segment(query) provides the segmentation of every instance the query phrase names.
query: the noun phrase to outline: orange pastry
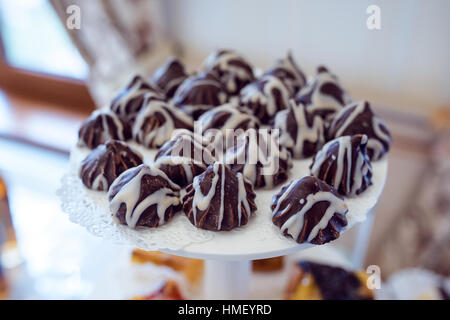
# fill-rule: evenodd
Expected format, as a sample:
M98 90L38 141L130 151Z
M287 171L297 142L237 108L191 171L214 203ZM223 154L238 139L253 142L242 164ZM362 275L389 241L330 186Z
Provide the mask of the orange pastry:
M285 257L281 256L279 257L264 259L253 260L252 263L252 270L256 272L270 272L277 271L282 269L284 264L284 258Z
M132 255L132 261L135 263L152 263L159 266L165 266L169 267L178 272L182 273L187 279L190 283L194 284L198 284L201 279L203 275L203 271L204 263L202 260L181 257L160 252L156 251L146 251L139 249L134 249Z

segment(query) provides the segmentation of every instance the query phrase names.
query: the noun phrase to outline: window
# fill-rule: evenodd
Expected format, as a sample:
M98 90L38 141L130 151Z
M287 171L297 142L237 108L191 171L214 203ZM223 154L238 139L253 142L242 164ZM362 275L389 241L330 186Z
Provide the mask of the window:
M22 0L18 1L4 0L0 0L0 23L1 37L3 41L3 47L7 63L14 67L31 71L72 78L83 80L87 77L89 70L87 65L70 39L52 6L48 0Z

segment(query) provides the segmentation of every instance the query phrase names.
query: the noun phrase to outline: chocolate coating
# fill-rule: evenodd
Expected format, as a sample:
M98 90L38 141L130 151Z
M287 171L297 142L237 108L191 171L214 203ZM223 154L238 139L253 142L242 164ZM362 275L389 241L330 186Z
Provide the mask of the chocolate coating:
M108 196L110 204L110 210L118 222L126 225L131 228L135 228L139 226L152 227L157 227L167 222L181 209L180 192L180 187L172 182L165 173L151 166L142 164L137 167L129 169L124 172L114 181L109 190Z
M391 137L389 131L386 126L373 112L368 101L360 101L351 103L337 113L328 131L329 139L333 139L338 137L347 135L364 134L368 136L367 151L369 158L373 161L380 159L383 155L389 151L391 143Z
M267 124L271 122L277 111L288 108L288 102L291 96L290 91L280 79L274 76L266 75L243 88L240 93L240 103L245 107L251 110L254 115L259 118L262 123Z
M158 88L164 92L167 98L172 98L175 92L180 85L189 75L186 73L184 65L175 57L169 57L164 64L153 73L152 77L152 81Z
M235 145L226 151L224 157L225 163L235 172L241 172L252 183L255 188L271 188L287 180L288 176L288 170L292 167L292 163L290 154L285 148L280 146L275 138L266 130L261 130L249 129L243 134L237 137Z
M224 104L228 100L228 95L220 82L212 73L206 73L186 78L176 91L173 98L173 104L192 117L197 120L200 115L209 110L217 106Z
M183 210L191 223L199 228L215 231L229 230L247 224L250 217L255 210L256 212L256 206L254 201L256 196L250 183L246 181L241 173L235 173L222 163L217 162L210 165L206 171L199 176L195 177L193 183L188 186L186 190L187 193L183 199Z
M138 112L141 110L144 99L144 95L148 97L150 96L157 100L164 100L164 95L159 89L155 88L148 83L140 76L136 75L128 84L111 102L110 109L120 117L131 124L134 120Z
M336 77L328 71L325 67L322 66L318 68L318 72L315 78L299 92L295 100L305 105L308 112L321 116L324 120L331 121L336 112L337 112L350 102L350 99L346 92L343 90Z
M302 103L297 103L291 99L288 109L282 110L277 113L274 121L273 128L278 130L280 145L286 147L295 159L306 158L312 156L321 148L325 141L325 127L322 119L318 116L307 112L305 107Z
M215 160L210 151L199 141L195 138L194 134L190 135L186 134L181 134L173 137L162 146L156 155L155 158L154 166L166 173L171 180L183 187L191 183L195 177L205 171L209 164L213 163Z
M372 174L372 167L369 159L366 153L366 148L368 140L367 135L359 135L339 137L326 143L317 153L314 157L313 162L310 168L312 175L324 181L334 187L341 195L348 196L352 196L357 195L366 190L372 184L371 180Z
M105 142L110 139L125 141L131 139L131 131L130 126L114 113L108 110L96 110L84 121L79 130L78 135L79 137L78 142L78 146L92 149Z
M347 225L347 220L345 216L348 210L343 198L330 186L324 182L312 176L308 176L303 178L294 180L285 186L273 197L271 206L272 212L272 220L275 225L279 227L284 235L292 238L299 243L310 243L318 245L325 244L338 238L342 229Z
M258 119L249 113L247 109L240 108L231 104L226 104L215 108L203 114L195 124L195 132L198 134L203 136L210 141L212 140L223 148L226 148L229 143L232 143L233 139L236 135L242 134L246 130L252 128L256 129L259 128L260 123Z
M128 169L142 164L142 156L137 152L128 147L127 143L115 140L109 140L104 144L100 145L96 148L82 161L79 174L85 186L90 189L102 191L108 191L109 187L118 176L123 172Z
M305 86L306 82L307 82L306 77L295 61L290 51L284 59L277 60L273 66L263 74L266 75L272 75L280 79L289 89L292 95L296 95L301 88Z
M227 91L231 95L238 94L241 89L255 79L252 68L248 62L242 56L231 50L219 50L212 53L206 59L204 66L206 72L210 72L216 75Z
M150 148L155 148L159 147L168 140L169 140L174 130L178 128L193 130L193 119L188 115L176 108L171 106L165 102L152 99L152 97L145 97L143 104L144 107L140 111L133 126L133 138L139 143Z

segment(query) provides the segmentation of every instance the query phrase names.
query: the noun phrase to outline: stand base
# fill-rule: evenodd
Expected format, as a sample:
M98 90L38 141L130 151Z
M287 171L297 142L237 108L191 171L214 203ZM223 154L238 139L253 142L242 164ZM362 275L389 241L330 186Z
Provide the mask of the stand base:
M247 260L235 261L229 261L205 260L204 296L206 299L223 300L230 300L247 299L248 297L251 271L251 261Z

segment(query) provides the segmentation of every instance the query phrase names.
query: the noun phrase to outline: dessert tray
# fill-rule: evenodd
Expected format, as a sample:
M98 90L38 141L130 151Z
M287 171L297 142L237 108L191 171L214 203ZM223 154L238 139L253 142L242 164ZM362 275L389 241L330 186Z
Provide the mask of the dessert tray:
M203 230L193 226L182 212L178 213L170 222L157 228L144 228L132 229L124 225L117 224L112 218L109 208L107 193L88 189L83 185L78 173L81 161L89 154L90 149L74 146L71 153L69 170L62 179L62 184L58 194L62 202L62 210L68 214L71 221L84 227L93 234L120 244L130 245L149 251L157 250L193 258L220 260L249 260L279 256L312 247L309 243L299 244L292 240L283 236L279 229L272 223L270 205L273 195L278 191L280 187L256 190L256 204L258 209L247 225L228 231L219 232ZM356 224L365 220L367 214L375 205L383 189L387 174L387 158L372 163L373 171L372 184L366 191L355 197L344 197L349 209L347 215L348 224L343 231L350 229ZM293 167L290 172L289 180L309 176L309 168L312 158L298 160L293 160ZM157 151L145 148L135 142L129 142L130 146L142 153L146 165L151 163Z

